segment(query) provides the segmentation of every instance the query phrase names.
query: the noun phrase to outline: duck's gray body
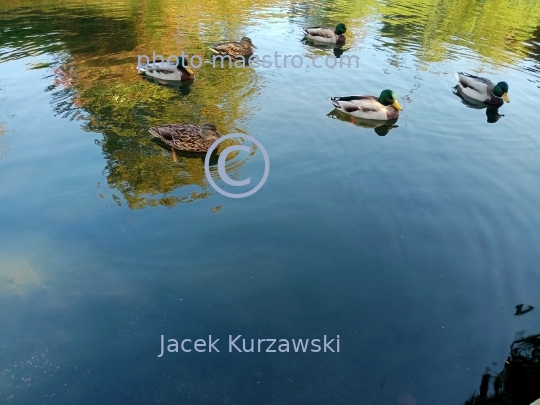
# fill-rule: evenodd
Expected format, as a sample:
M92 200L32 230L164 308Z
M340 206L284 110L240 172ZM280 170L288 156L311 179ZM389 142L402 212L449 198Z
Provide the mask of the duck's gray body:
M486 104L499 106L505 103L502 97L498 97L492 93L495 86L495 84L488 79L461 72L455 74L458 81L457 90L463 95L467 97Z

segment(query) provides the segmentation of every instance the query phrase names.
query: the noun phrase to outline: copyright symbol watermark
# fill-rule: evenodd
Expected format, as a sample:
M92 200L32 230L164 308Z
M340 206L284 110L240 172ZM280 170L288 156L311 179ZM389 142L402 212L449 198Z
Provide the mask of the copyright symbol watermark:
M270 167L270 163L267 151L259 141L253 137L248 135L238 133L234 133L221 137L215 141L209 149L205 157L204 166L207 179L212 187L221 194L230 198L245 198L257 192L264 184L268 178ZM250 191L238 194L228 192L219 187L212 178L210 172L210 158L214 150L224 141L232 138L242 138L250 141L256 145L262 153L264 158L264 173L262 178L256 186ZM237 187L249 185L251 181L249 177L244 180L234 180L229 177L225 169L225 162L227 157L231 152L238 151L251 152L250 147L242 145L234 145L226 148L220 154L217 165L219 174L222 180L227 184Z

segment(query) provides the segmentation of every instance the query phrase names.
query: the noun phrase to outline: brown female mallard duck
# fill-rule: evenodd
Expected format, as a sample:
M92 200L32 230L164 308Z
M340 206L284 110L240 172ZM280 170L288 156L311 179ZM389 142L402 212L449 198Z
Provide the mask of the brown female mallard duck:
M248 37L244 37L238 42L230 42L218 44L213 46L209 48L213 53L221 55L228 55L232 57L242 56L247 57L253 55L253 48L257 48Z
M150 128L149 131L153 136L160 139L171 147L174 161L176 161L176 156L175 149L190 152L198 152L205 153L217 139L222 136L217 130L215 124L209 122L199 126L188 124L172 124Z

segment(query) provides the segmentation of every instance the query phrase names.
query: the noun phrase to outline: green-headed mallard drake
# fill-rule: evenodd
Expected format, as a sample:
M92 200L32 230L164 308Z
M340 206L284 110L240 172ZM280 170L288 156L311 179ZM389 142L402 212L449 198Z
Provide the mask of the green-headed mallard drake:
M228 42L215 45L209 48L213 53L221 55L228 55L232 57L242 56L246 57L250 57L254 53L253 48L257 49L257 47L252 43L251 39L247 37L243 37L239 42Z
M161 67L161 62L157 62L147 67L141 67L140 71L145 73L147 76L152 77L159 80L172 81L186 81L194 79L194 72L189 66L186 59L178 56L178 63L176 66L169 64L166 62L163 63L163 67Z
M329 43L344 44L346 41L345 33L347 29L344 23L340 23L336 26L335 30L331 28L325 27L311 27L303 28L304 33L307 38L316 42Z
M330 100L337 110L355 117L374 120L393 120L399 118L399 113L402 109L397 100L396 94L391 90L383 90L379 97L366 95L362 96L331 97Z
M487 104L500 106L506 102L510 102L508 95L509 87L507 83L503 81L496 84L496 85L488 79L460 72L455 74L458 81L457 90L462 94L473 99Z
M188 124L172 124L150 128L149 131L153 136L160 139L171 147L174 161L176 161L176 154L174 149L190 152L206 152L216 140L222 136L217 130L215 124L211 123L205 123L199 127L199 126Z

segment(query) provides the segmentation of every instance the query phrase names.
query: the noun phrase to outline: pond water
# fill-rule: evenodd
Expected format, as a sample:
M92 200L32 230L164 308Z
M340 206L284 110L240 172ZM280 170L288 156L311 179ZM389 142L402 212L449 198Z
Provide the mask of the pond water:
M0 11L0 403L21 404L462 404L478 387L486 368L500 372L514 339L540 333L538 309L516 317L516 305L539 307L540 264L540 148L538 109L540 90L540 4L535 0L279 1L101 1L3 0ZM217 193L205 179L204 156L179 153L175 163L168 148L150 137L148 127L170 123L199 123L214 121L222 134L249 134L263 144L271 160L269 178L257 194L236 200ZM306 65L316 56L358 56L357 68L217 68L201 65L193 83L176 88L153 83L136 74L138 55L209 55L208 46L246 36L252 39L258 55L301 55ZM391 88L404 108L395 126L378 130L335 114L328 97L378 93ZM454 92L458 70L508 82L510 101L492 115L464 103ZM336 339L339 334L340 352L228 353L229 334L247 339ZM315 47L302 40L302 26L335 25L340 21L348 26L347 44L341 49ZM220 353L160 353L161 335L170 340L219 338ZM232 178L259 180L265 163L256 147L253 154L239 154L226 161Z

